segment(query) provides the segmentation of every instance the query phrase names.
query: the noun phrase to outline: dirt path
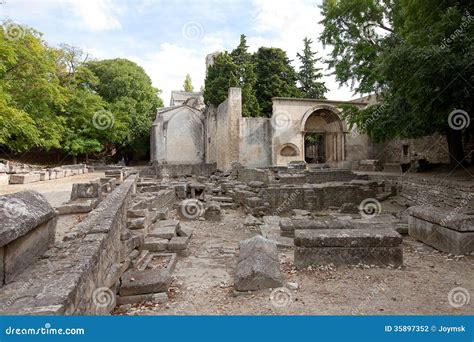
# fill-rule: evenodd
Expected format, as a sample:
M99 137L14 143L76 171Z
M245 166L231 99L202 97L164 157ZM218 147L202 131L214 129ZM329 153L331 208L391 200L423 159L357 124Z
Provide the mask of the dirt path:
M95 178L104 177L104 172L93 172L95 173L90 173L63 178L52 180L26 184L0 185L0 195L26 190L32 190L37 191L44 195L50 204L55 207L69 200L72 188L72 184L77 183L85 183Z
M293 250L283 250L280 254L281 265L286 282L297 282L300 289L289 292L291 298L286 298L288 305L281 307L275 307L270 299L271 290L237 296L233 295L233 276L236 260L235 254L239 241L259 233L258 229L243 226L245 213L229 210L224 215L223 221L219 223L196 221L184 223L194 228L194 234L191 240L190 256L180 258L173 274L174 278L170 291L170 300L167 304L145 305L136 305L125 311L118 310L118 314L144 315L250 315L254 314L265 315L312 315L339 314L348 315L393 314L402 315L426 314L441 315L474 314L473 298L470 303L459 308L452 307L448 301L448 293L456 287L466 288L474 296L474 255L456 258L434 250L405 236L404 241L404 267L400 269L345 267L334 268L330 267L308 271L295 271L293 264Z

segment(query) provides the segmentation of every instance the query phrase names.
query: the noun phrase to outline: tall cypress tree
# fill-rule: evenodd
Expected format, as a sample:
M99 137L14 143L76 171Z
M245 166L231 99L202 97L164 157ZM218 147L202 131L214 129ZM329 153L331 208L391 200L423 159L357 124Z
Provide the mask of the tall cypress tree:
M254 56L256 67L257 82L256 85L256 96L264 115L270 117L272 114L272 97L300 97L299 91L296 85L297 77L296 72L290 63L285 51L278 48L271 48L261 47Z
M304 43L304 48L301 54L297 52L297 56L302 64L297 75L300 85L299 89L302 96L306 98L323 99L325 98L325 94L328 90L323 82L317 81L322 78L321 68L317 68L315 64L322 59L315 57L316 53L311 50L312 40L305 37L303 41Z

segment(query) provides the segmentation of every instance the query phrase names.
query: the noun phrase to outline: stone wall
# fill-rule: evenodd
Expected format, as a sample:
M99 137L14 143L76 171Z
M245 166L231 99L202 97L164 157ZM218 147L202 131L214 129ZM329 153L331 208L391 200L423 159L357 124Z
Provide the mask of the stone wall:
M383 163L410 163L410 160L423 158L432 163L449 163L449 158L447 142L445 136L439 135L432 135L416 139L398 139L383 143L374 144L374 149L372 159L378 159Z
M54 247L47 251L43 258L19 275L14 282L3 287L0 291L1 314L20 315L74 315L105 314L107 309L99 304L105 299L99 296L114 294L110 289L115 287L121 274L120 254L121 248L120 234L122 229L126 227L127 211L131 197L135 190L137 177L133 175L111 193L105 200L65 237L64 241L56 243Z
M157 178L162 178L163 176L174 177L185 176L187 175L204 176L208 177L217 170L217 166L215 162L214 163L200 164L155 164L154 166Z
M267 167L271 165L271 153L272 129L269 118L244 117L241 121L240 136L240 163L245 167L251 168L258 167Z
M460 208L460 210L474 209L474 184L471 182L457 182L446 180L426 177L422 177L418 175L400 174L401 175L385 174L375 175L371 174L368 179L379 181L385 181L385 188L393 186L397 187L400 196L407 201L407 205L431 205L437 207Z

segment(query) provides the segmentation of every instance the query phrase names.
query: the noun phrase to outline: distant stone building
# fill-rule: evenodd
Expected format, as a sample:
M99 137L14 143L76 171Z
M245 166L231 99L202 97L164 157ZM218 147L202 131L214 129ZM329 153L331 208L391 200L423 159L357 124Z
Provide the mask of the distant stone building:
M355 127L351 131L341 115L341 106L349 104L362 108L374 103L374 98L370 96L350 101L338 101L318 99L284 98L274 97L272 118L242 117L242 98L240 88L229 88L227 99L217 107L205 107L201 93L192 93L173 90L169 107L159 109L151 133L151 162L161 164L207 164L216 163L218 169L229 170L233 162L238 162L246 167L287 166L290 161L305 161L310 164L324 164L333 168L349 168L355 170L359 169L359 164L376 165L370 161L376 159L386 163L398 165L422 158L435 163L449 161L446 144L446 139L442 136L432 136L419 139L398 140L380 144L373 144L366 134L360 134ZM207 66L212 62L212 56L206 59ZM431 139L436 139L436 145L430 146Z

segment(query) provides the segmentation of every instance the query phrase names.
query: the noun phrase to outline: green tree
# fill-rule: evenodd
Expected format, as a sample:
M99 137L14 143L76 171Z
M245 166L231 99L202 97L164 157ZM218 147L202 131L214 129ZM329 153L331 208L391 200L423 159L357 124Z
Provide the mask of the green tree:
M97 77L84 65L87 58L80 49L66 45L62 45L58 52L58 57L57 61L58 69L58 75L61 85L65 88L67 95L67 103L65 106L65 110L62 114L65 119L65 129L63 136L62 149L69 154L75 157L81 154L85 154L102 151L104 142L108 140L108 133L104 130L98 130L94 125L94 116L102 111L105 111L107 104L99 95L92 91L92 88L98 85L99 81Z
M297 78L295 70L291 65L285 51L278 48L270 48L262 47L255 53L254 58L256 66L256 74L257 78L256 89L256 96L264 115L270 117L272 114L272 97L299 97L300 93L296 85Z
M134 62L124 59L114 59L110 60L92 61L86 63L86 67L90 69L96 76L99 82L95 85L91 85L92 89L108 103L108 109L113 116L107 117L107 113L103 113L102 118L106 120L109 137L109 144L120 147L127 147L135 151L145 148L149 145L149 132L156 112L156 108L163 106L163 102L158 96L159 90L153 87L150 79L143 69Z
M474 25L468 1L454 1L440 2L436 0L414 1L371 0L367 1L342 0L338 1L324 1L322 9L324 17L322 22L325 28L321 36L323 43L334 46L328 65L334 68L337 79L342 83L350 83L358 93L376 92L379 103L364 110L346 107L346 115L349 121L377 141L403 137L414 138L435 133L446 134L452 164L456 164L464 160L462 137L473 133L473 125L467 126L472 117L473 104L472 85L474 81L474 66L472 62ZM463 125L453 125L451 113L456 110L464 111L457 117L465 120Z
M56 114L63 112L66 101L65 91L60 85L56 70L56 50L51 48L43 41L40 33L30 28L7 21L0 32L0 144L13 152L19 152L27 150L33 147L39 147L47 149L60 147L62 134L64 130L64 119Z
M324 99L327 89L324 82L319 81L322 77L321 68L316 68L316 63L322 59L320 58L316 58L316 53L311 50L312 41L306 37L303 41L304 43L304 47L302 54L298 53L297 54L301 64L298 74L298 80L300 85L299 89L303 97L317 99Z
M184 82L184 86L183 84L184 91L189 92L193 92L194 90L194 88L192 84L192 80L190 75L191 74L187 73Z
M237 67L238 88L239 86L242 90L242 115L246 117L253 116L261 116L261 110L255 94L255 85L257 81L255 70L255 66L253 62L252 56L248 51L248 47L246 41L246 36L242 34L240 38L240 44L229 54Z

